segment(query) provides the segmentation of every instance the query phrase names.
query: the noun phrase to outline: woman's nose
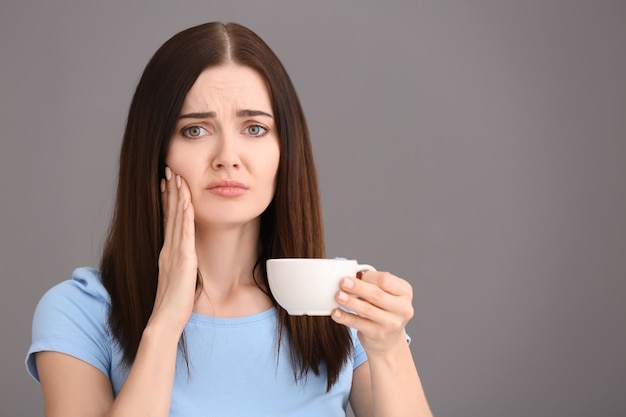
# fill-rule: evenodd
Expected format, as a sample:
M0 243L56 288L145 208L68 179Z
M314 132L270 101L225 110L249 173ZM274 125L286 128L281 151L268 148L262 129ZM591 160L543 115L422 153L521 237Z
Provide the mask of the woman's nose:
M214 169L222 169L239 168L240 164L240 160L235 141L237 139L232 135L222 134L218 140L218 145L215 151L215 154L213 158L212 165Z

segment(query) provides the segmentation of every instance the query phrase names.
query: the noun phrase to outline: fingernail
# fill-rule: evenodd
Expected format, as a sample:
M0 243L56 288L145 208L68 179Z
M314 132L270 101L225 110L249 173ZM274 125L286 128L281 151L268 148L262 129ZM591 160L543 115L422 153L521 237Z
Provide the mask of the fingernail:
M341 291L338 294L338 299L343 302L347 301L348 300L348 296L345 292Z
M342 315L342 313L340 309L335 309L332 314L333 317L337 319L340 319Z
M348 278L345 278L343 282L343 286L346 288L352 288L354 287L354 283L352 279Z
M166 188L165 180L163 179L161 179L160 184L160 188L161 192L164 192Z
M181 177L178 175L176 175L176 182L177 188L181 189L182 182Z
M183 208L185 211L189 205L189 199L187 199L184 201Z
M170 168L169 167L165 167L165 176L168 181L171 180L172 175L171 172Z

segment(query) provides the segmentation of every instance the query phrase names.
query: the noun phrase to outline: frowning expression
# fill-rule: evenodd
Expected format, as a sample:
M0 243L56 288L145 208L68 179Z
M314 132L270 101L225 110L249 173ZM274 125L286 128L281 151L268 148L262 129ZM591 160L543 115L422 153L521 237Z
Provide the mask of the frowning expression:
M208 225L234 226L256 221L269 204L273 198L280 153L279 142L269 92L264 79L254 70L245 66L231 63L207 69L201 73L185 98L175 133L170 143L165 164L185 179L190 187L197 226Z

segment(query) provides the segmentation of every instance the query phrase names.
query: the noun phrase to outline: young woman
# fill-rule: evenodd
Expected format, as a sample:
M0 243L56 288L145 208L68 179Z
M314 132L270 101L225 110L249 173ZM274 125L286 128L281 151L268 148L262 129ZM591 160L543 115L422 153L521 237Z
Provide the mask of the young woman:
M50 289L38 304L33 325L33 341L27 357L28 371L41 382L47 416L79 417L102 416L344 416L349 400L356 416L431 416L403 329L413 314L410 283L389 273L372 271L344 279L336 300L347 310L336 309L330 317L289 316L270 295L264 262L271 257L324 257L324 245L316 176L305 119L292 83L277 57L256 34L237 24L209 23L185 30L167 41L149 61L132 100L120 157L119 179L114 215L99 269L78 268L71 279Z

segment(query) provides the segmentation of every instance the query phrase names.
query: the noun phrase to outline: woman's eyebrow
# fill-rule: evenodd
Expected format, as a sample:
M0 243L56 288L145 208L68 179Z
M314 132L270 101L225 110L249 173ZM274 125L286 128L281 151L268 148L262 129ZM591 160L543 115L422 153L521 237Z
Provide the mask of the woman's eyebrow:
M196 112L179 115L179 119L184 119L188 118L197 119L216 118L217 114L212 111L208 112ZM264 116L272 118L273 116L266 112L260 110L242 109L237 112L237 117L247 117Z
M191 113L179 115L179 119L189 118L198 119L214 118L217 117L216 113L211 111L209 112Z
M262 116L266 116L271 118L274 117L270 114L266 112L258 110L242 109L237 112L237 116L240 117L247 117Z

